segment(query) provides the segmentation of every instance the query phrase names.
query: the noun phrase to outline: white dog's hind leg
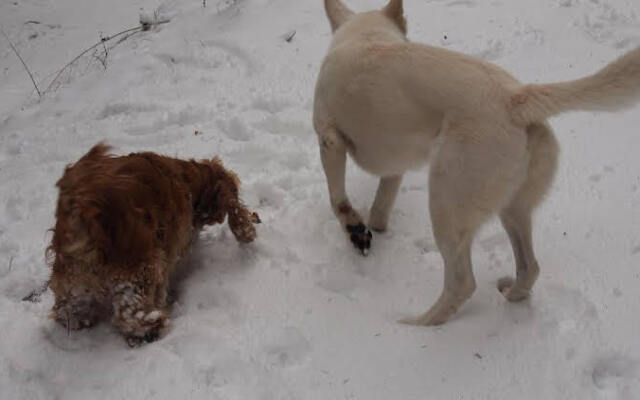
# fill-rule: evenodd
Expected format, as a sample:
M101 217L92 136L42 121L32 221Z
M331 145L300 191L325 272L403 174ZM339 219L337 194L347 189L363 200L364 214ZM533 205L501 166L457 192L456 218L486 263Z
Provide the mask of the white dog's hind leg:
M503 226L508 234L512 246L516 264L516 280L510 277L506 277L499 280L498 284L498 288L508 301L520 301L529 297L530 291L538 277L539 271L539 267L533 251L531 232L531 210L524 209L515 204L502 211L500 216Z
M524 131L519 131L515 128L505 131L498 125L477 126L475 121L465 121L461 124L450 124L449 129L431 167L429 185L429 201L434 237L444 261L444 286L441 295L429 311L419 317L406 319L401 322L419 325L437 325L446 322L473 293L476 286L471 263L471 245L475 232L485 220L504 206L524 180L527 166L527 137Z
M343 139L337 131L333 128L327 128L319 133L319 141L322 164L326 176L332 208L343 228L348 234L353 245L360 250L365 255L370 247L372 235L370 231L365 226L360 216L352 207L347 197L345 186L346 146Z
M503 225L510 238L516 263L516 280L510 277L502 278L498 283L498 288L509 301L519 301L528 298L539 273L539 267L533 250L532 239L531 214L536 205L541 201L550 186L556 169L558 146L552 131L547 124L534 124L527 129L530 158L526 180L506 208L501 211L500 216Z
M390 214L402 181L402 175L396 175L398 176L383 177L381 178L376 195L375 200L370 211L369 221L369 225L374 231L382 232L387 229Z

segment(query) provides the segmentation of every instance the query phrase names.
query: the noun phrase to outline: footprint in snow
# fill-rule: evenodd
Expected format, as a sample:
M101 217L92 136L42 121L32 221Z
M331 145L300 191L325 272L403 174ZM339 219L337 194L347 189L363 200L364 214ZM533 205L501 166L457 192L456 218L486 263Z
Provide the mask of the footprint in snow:
M119 102L107 104L98 115L97 118L101 120L116 117L126 116L131 117L144 113L154 112L160 109L158 105L151 103Z
M291 106L290 102L286 100L281 99L277 99L262 97L255 98L251 104L251 107L254 109L266 112L271 114L275 114L282 111Z
M548 322L545 329L552 329L563 335L572 335L579 334L585 328L593 325L599 318L597 309L593 302L586 297L580 290L558 285L551 285L543 286L542 282L537 291L541 297L545 299L541 310L544 317Z
M597 360L593 365L591 371L591 375L592 383L598 391L608 399L613 399L628 400L635 399L640 391L640 375L639 362L624 355L611 355Z
M287 194L280 185L270 182L258 182L250 185L247 190L249 192L257 197L257 201L261 208L268 207L279 209L283 207L285 203Z
M454 0L449 2L445 5L448 7L464 7L471 8L476 6L476 2L471 0Z
M317 265L314 269L315 279L317 286L332 293L338 294L350 299L352 294L356 287L356 277L354 272L350 270L348 266L338 263L331 262L329 263Z
M609 4L603 1L591 1L583 4L587 10L582 16L574 21L574 24L579 27L596 43L605 44L617 49L622 49L627 47L634 43L638 37L637 24L637 18L630 4L628 9L623 9Z
M221 51L227 54L232 64L236 64L244 69L245 75L249 76L258 71L257 65L249 52L233 44L222 41L214 40L204 40L199 43L206 49L213 49L216 53Z
M504 54L505 50L505 46L502 40L496 39L488 39L483 47L485 48L474 55L481 59L488 61L494 61L500 58Z
M209 110L197 107L189 106L176 111L164 111L161 113L155 115L152 123L145 125L137 126L133 126L125 130L130 136L141 136L151 134L155 134L159 131L164 130L172 130L173 127L189 127L209 119L211 113Z
M255 134L242 120L237 117L232 118L227 120L218 120L216 124L229 139L236 141L240 141L244 142L249 141L254 138Z
M311 349L311 345L307 338L298 329L291 327L287 327L273 337L265 347L267 362L270 366L274 366L282 368L297 366L304 364L307 360Z
M22 196L13 194L7 199L5 207L7 215L8 215L11 221L18 221L23 220L26 214L25 209L25 202Z

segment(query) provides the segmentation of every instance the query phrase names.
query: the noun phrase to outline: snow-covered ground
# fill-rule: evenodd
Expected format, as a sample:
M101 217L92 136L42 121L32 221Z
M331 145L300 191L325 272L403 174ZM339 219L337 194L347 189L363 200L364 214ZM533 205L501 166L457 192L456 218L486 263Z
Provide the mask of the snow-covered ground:
M388 233L375 236L371 255L363 259L346 241L330 209L311 119L313 86L330 35L321 0L208 0L204 9L201 0L0 0L0 25L16 45L43 87L67 61L103 36L137 25L139 12L171 18L172 22L129 38L110 49L105 68L94 58L84 57L65 78L63 84L39 101L27 76L4 38L0 36L0 399L255 399L259 400L330 399L600 399L631 400L640 398L640 231L640 107L616 115L576 113L553 120L563 152L554 190L536 215L535 228L536 249L542 272L530 302L509 305L495 288L495 280L515 271L509 240L496 222L489 223L479 234L473 250L478 289L456 318L440 328L418 328L396 324L396 319L425 311L440 292L443 266L429 230L425 169L407 174ZM132 350L108 323L87 331L69 333L46 317L54 298L46 291L36 303L21 300L49 277L43 253L49 241L57 192L53 186L66 166L104 138L121 153L144 150L195 158L218 155L242 177L244 200L263 217L256 243L239 247L225 225L205 231L193 252L172 317L172 328L163 340ZM589 73L640 43L640 3L636 0L405 0L411 38L480 56L504 67L525 82L564 80ZM353 203L366 215L377 181L351 165L347 175ZM349 0L350 7L360 10L382 6L384 0ZM295 31L291 43L283 39Z

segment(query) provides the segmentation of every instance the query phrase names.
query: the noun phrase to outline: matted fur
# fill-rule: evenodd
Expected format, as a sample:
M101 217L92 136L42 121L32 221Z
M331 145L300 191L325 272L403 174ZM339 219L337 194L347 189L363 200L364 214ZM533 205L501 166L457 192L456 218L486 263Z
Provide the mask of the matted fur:
M383 9L355 14L339 0L324 0L325 7L334 35L317 80L313 118L333 210L352 243L365 255L371 244L372 235L368 229L385 230L404 172L431 161L429 185L429 205L434 236L445 265L444 288L438 300L425 314L402 321L413 324L431 325L444 323L476 290L471 263L471 244L476 230L490 216L498 213L512 244L516 262L516 279L507 278L499 281L499 289L509 301L518 301L528 297L539 271L532 244L531 215L546 193L555 173L558 149L556 139L545 118L571 110L613 111L635 104L640 98L640 48L630 52L589 77L555 84L523 85L500 67L473 57L444 49L411 42L407 39L402 0L391 0ZM360 167L380 177L380 184L369 216L368 227L350 204L345 187L345 165L347 152Z
M246 209L238 198L239 179L234 173L224 168L219 159L196 161L186 161L150 153L135 153L119 157L108 154L109 147L99 143L73 165L68 166L57 184L59 195L52 241L48 251L52 269L49 285L56 297L51 316L69 329L79 329L91 326L99 320L110 315L114 324L132 344L155 339L167 325L168 313L166 297L171 273L177 262L185 253L203 225L222 223L227 215L230 228L239 242L252 242L257 234L252 223L260 222L257 215Z

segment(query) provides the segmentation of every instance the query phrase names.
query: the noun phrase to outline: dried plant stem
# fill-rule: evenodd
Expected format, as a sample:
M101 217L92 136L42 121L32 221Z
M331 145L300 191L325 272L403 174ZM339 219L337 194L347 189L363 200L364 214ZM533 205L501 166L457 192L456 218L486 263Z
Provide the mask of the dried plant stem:
M84 50L73 59L60 69L43 93L48 93L53 87L65 70L77 62L81 58L88 53L101 45L104 47L105 57L103 65L106 69L106 61L107 49L105 43L123 35L128 35L121 39L118 43L122 42L123 40L136 33L149 30L151 27L170 22L167 18L163 20L156 20L152 22L141 22L138 26L124 30L113 35L102 37L98 42Z
M16 47L2 28L0 28L0 31L4 37L5 37L13 51L19 59L30 78L32 82L39 97L42 97L42 93L39 89L37 84L31 72L23 58L21 56Z
M141 26L136 26L136 27L125 30L110 36L103 37L100 41L86 49L69 62L62 68L58 72L51 82L47 87L44 92L45 93L49 92L58 79L66 69L72 65L76 62L83 56L108 41L125 34L135 32L142 31L143 27Z

